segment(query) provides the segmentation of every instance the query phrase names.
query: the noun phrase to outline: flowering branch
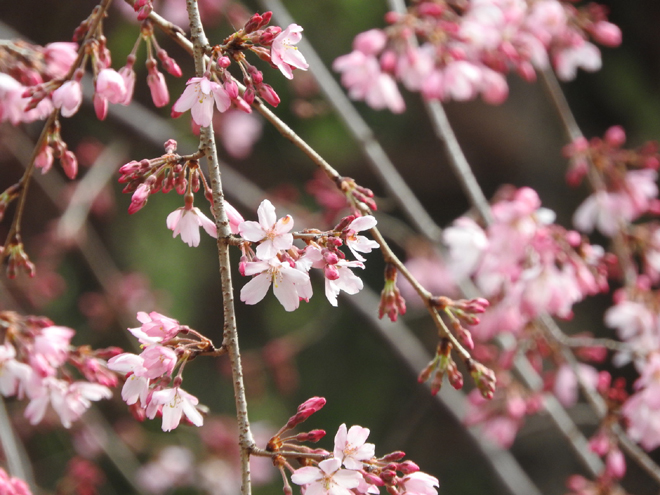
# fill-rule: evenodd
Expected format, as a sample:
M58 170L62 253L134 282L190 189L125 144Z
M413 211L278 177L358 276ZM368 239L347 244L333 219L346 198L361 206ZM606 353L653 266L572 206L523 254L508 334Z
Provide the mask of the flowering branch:
M221 178L212 124L200 129L200 148L206 155L213 194L213 207L218 235L217 241L220 273L223 297L224 326L223 335L223 346L227 348L232 371L239 435L241 471L241 495L251 494L250 467L249 460L250 452L255 443L250 428L237 332L230 264L229 245L226 240L231 234L229 223L225 209ZM205 72L205 63L204 54L208 45L196 0L186 0L191 30L191 36L194 50L195 70L197 77L202 77Z

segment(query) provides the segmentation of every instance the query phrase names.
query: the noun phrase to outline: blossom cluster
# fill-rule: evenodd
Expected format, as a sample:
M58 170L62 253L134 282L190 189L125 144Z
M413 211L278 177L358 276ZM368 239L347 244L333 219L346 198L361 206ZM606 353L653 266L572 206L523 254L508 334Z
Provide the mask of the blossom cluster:
M122 391L122 399L131 406L135 416L140 419L162 416L162 431L170 431L180 424L182 417L196 426L203 425L203 417L198 408L199 400L181 388L183 367L197 349L208 349L210 342L187 327L181 325L175 320L156 312L146 313L138 311L137 318L143 325L129 330L139 341L144 350L140 354L126 353L119 354L108 361L108 366L111 370L125 374L126 378ZM179 333L191 334L200 337L199 341L187 339L185 344L180 344L175 340ZM178 367L178 375L173 378L172 373ZM166 386L172 381L173 387Z
M0 346L0 393L6 397L28 398L29 402L24 415L32 425L42 422L50 404L59 417L63 426L68 428L96 401L112 397L110 387L117 385L117 378L108 368L105 360L121 351L115 347L93 351L87 346L75 347L70 344L75 331L67 327L57 326L47 318L29 316L23 317L10 311L0 312L0 326L3 330L3 342ZM83 379L74 379L69 368L76 369Z
M240 299L247 304L255 304L262 300L272 283L274 294L287 311L293 311L299 307L300 300L308 301L312 294L312 287L308 271L312 268L322 269L325 282L325 294L332 306L337 306L337 297L341 290L353 295L363 288L362 280L353 273L352 268L364 268L365 258L359 253L369 253L379 244L357 233L372 228L376 225L376 219L370 215L356 217L352 215L343 219L331 232L324 233L317 230L306 230L301 234L307 245L301 249L293 245L294 237L291 232L294 222L290 215L277 219L274 206L265 199L258 208L258 222L246 221L238 224L238 231L244 240L257 244L255 252L243 246L244 255L241 259L240 268L242 275L254 277L241 290ZM339 248L345 243L356 259L350 262Z
M355 425L348 429L343 423L335 435L333 453L320 449L312 449L296 443L310 442L315 443L325 436L325 430L314 430L284 437L284 433L294 428L324 407L326 400L321 397L312 397L299 406L297 411L268 443L266 450L275 454L272 462L282 471L285 481L284 471L285 467L292 471L291 478L292 482L303 487L303 493L311 493L319 495L335 495L378 494L383 486L391 495L437 495L438 479L421 471L413 461L401 461L405 456L405 452L397 451L379 458L375 457L375 445L366 441L370 433L370 429ZM303 467L294 470L283 458L276 454L283 449L300 453L300 457L304 458L306 454L312 454ZM291 489L285 482L285 493L291 493Z
M301 40L303 28L296 24L291 24L284 30L277 26L268 26L272 16L271 11L260 14L254 14L242 28L224 40L224 44L215 46L205 73L200 77L194 77L188 80L186 89L172 107L172 116L177 117L190 109L193 121L197 126L207 127L211 124L215 106L219 112L225 112L232 106L247 113L251 113L251 105L257 96L273 106L278 106L280 99L273 87L264 82L263 73L247 61L243 52L250 51L280 70L286 78L293 79L293 69L306 70L308 65L304 57L295 45ZM242 93L229 70L233 60L241 67L245 89Z
M597 47L588 40L592 39L606 46L619 46L622 35L618 27L606 20L606 8L593 3L581 9L566 1L554 0L531 1L473 0L457 5L453 2L424 0L415 3L402 15L392 12L385 15L390 27L363 32L355 38L352 52L335 60L333 68L342 74L342 82L348 89L350 98L362 100L375 109L387 108L396 113L402 112L406 106L395 82L400 81L408 90L420 92L426 100L471 100L480 94L486 103L499 104L507 98L509 89L504 75L512 69L529 81L535 80L535 71L546 69L552 62L561 80L574 79L578 67L592 72L601 68L601 56Z
M570 185L578 185L590 169L599 177L597 189L578 207L572 220L576 227L584 232L590 233L596 228L604 235L611 236L626 225L646 213L660 213L660 201L658 200L657 171L660 166L657 144L652 141L635 150L622 149L626 139L625 131L618 125L607 130L603 139L594 138L589 141L581 137L563 149L570 161L570 166L566 177Z
M509 191L492 206L493 224L484 229L468 217L461 218L445 231L444 238L449 250L449 266L455 278L472 277L484 297L496 302L484 313L479 326L472 330L484 342L499 333L509 332L517 335L529 321L544 312L562 318L571 318L573 305L588 296L608 289L603 248L587 243L578 233L554 224L555 213L542 207L537 193L528 187Z

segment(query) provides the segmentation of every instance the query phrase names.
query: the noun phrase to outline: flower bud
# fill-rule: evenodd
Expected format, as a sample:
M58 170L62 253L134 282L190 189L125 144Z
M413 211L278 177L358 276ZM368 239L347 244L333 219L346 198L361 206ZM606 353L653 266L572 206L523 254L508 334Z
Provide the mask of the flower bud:
M60 158L61 165L67 177L73 180L77 176L78 168L78 162L76 157L74 153L67 149Z

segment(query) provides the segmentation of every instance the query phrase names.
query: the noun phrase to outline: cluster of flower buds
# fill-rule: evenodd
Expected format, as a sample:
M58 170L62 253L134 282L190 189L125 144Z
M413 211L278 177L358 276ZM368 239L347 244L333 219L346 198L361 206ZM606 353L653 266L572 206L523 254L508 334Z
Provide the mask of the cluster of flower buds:
M299 406L297 412L267 444L266 450L273 454L273 464L281 471L284 482L284 493L290 495L292 491L285 473L285 468L291 472L291 482L302 486L304 490L324 495L358 493L380 493L379 487L385 487L388 493L395 495L413 494L428 495L437 495L438 479L420 471L419 467L412 461L402 461L406 454L398 451L379 458L375 457L375 444L366 443L370 430L357 425L347 428L344 423L340 426L334 439L334 448L332 453L321 449L313 449L292 442L316 442L325 436L325 430L314 430L282 438L283 433L297 426L323 407L326 402L324 398L314 397ZM285 451L290 456L294 453L300 453L298 459L304 466L294 470L284 455Z
M32 45L22 41L15 41L8 43L3 43L0 47L0 122L9 121L12 125L16 125L46 118L52 111L54 107L50 95L51 91L59 86L78 56L78 44L69 42L62 42L52 43L43 47Z
M392 264L387 262L385 269L385 283L381 295L379 310L379 318L382 319L385 314L394 322L398 320L398 314L402 315L406 313L406 307L405 300L401 295L396 283L397 275L397 268Z
M460 390L463 386L463 377L451 355L452 345L448 338L443 338L438 345L435 356L421 372L418 377L418 381L422 383L426 382L432 375L431 388L431 393L434 395L440 391L443 381L446 374L449 382L455 389Z
M473 326L479 324L481 319L476 315L484 313L490 304L486 299L482 298L454 300L445 296L431 297L430 304L447 315L450 320L452 328L459 339L468 349L474 349L474 343L470 331L462 325L465 324Z
M182 77L182 71L174 59L170 57L167 53L158 43L153 31L153 26L150 21L145 20L142 24L139 38L127 58L126 65L120 69L118 73L123 79L126 90L126 94L124 99L121 103L128 105L132 99L136 77L133 67L136 61L136 54L142 40L146 41L147 51L147 56L146 65L148 73L147 78L147 82L155 106L160 108L168 104L170 100L169 91L163 74L158 70L156 58L154 58L154 51L156 52L156 56L160 61L164 69L171 75L175 77Z
M181 235L182 240L192 247L198 246L200 242L199 228L202 227L212 238L217 238L217 229L215 223L198 208L194 206L194 194L203 184L205 197L212 205L213 201L212 194L195 156L183 156L176 154L177 142L171 139L164 144L166 153L160 157L128 162L119 169L121 176L118 182L127 183L122 192L133 194L128 211L131 215L145 206L151 194L161 191L167 193L174 189L178 193L185 196L184 207L179 208L167 216L167 227L173 231L173 237ZM238 225L245 219L225 200L224 204L232 233L238 233Z
M0 258L6 260L7 266L7 278L14 279L19 271L23 271L31 278L35 276L36 272L36 267L30 260L24 249L23 243L14 240L7 246L0 247Z
M38 154L35 159L35 167L41 169L42 174L47 173L52 167L53 162L56 157L60 160L60 164L66 176L73 180L77 176L78 170L78 161L74 153L68 149L67 145L62 139L60 134L61 124L56 120L47 132L46 137Z
M203 420L198 399L181 388L183 370L186 363L201 353L215 351L211 342L200 334L174 320L156 312L149 313L139 312L136 317L143 325L129 330L139 341L144 350L141 354L121 353L108 361L108 368L127 375L122 391L122 397L136 417L141 420L147 417L152 420L157 416L162 416L162 431L170 431L179 425L183 416L188 421L196 426L202 426ZM185 339L176 338L179 334L186 335ZM173 378L173 373L178 368L178 374Z
M189 110L196 125L207 128L212 121L214 103L219 112L225 112L233 105L240 110L250 114L252 104L257 95L272 106L277 106L281 100L272 87L264 82L264 74L246 60L244 52L250 51L280 70L286 78L293 79L293 69L307 70L308 65L300 51L295 46L301 39L302 26L292 24L283 30L279 27L268 25L272 16L271 12L253 15L242 28L225 39L222 44L214 46L206 73L201 77L194 77L189 80L185 91L172 107L172 116L176 117ZM233 61L239 65L243 76L243 82L246 88L241 96L239 88L228 69Z
M25 416L33 425L42 421L50 403L67 429L90 407L92 402L112 397L110 388L117 384L117 378L108 368L105 359L116 355L122 350L111 348L93 351L87 346L75 348L69 343L75 332L69 328L55 325L46 318L30 316L24 317L12 312L0 312L0 327L3 333L3 343L0 347L0 366L2 370L0 377L0 393L6 397L16 396L21 399L26 396L30 401L25 411ZM65 365L72 367L84 376L85 380L74 380L69 369Z
M470 100L480 94L487 103L498 104L506 99L509 91L504 74L513 69L528 81L535 80L535 70L547 68L552 62L560 78L566 80L574 78L578 67L591 71L601 69L601 57L598 48L587 40L591 38L605 46L618 46L622 40L619 28L607 21L605 8L595 4L579 9L570 3L562 0L491 2L470 2L463 4L441 0L422 0L411 5L406 14L388 13L385 20L391 25L384 29L375 29L359 34L353 42L353 52L336 59L333 68L342 74L342 83L347 87L352 98L362 100L375 109L387 108L394 112L403 112L405 105L395 81L400 81L408 90L419 92L428 100Z
M119 168L120 176L119 183L127 183L123 190L124 193L133 193L130 206L128 211L131 215L145 206L150 195L160 191L167 193L174 189L178 193L182 195L189 191L198 192L203 177L199 170L198 162L176 154L177 144L175 140L170 139L164 145L166 153L159 157L152 159L144 159L140 161L131 161Z
M646 213L660 214L660 201L658 200L657 171L660 165L657 142L649 142L634 150L622 149L626 139L625 131L618 125L607 130L603 139L594 138L589 141L584 138L579 139L564 148L564 155L570 159L570 167L567 173L567 180L570 185L578 185L586 174L591 170L598 178L594 185L596 190L577 209L573 218L574 225L583 232L590 232L595 228L605 235L610 236L617 232L626 224Z
M364 268L362 253L368 253L379 244L356 233L373 228L377 220L372 216L347 216L331 231L325 233L311 228L296 235L307 243L304 250L293 245L294 237L290 232L293 227L293 218L289 215L278 220L273 205L265 199L258 208L259 222L246 221L239 224L238 230L244 241L258 244L254 253L247 243L242 244L243 254L240 264L241 274L255 277L241 289L240 299L247 304L255 304L264 298L272 282L275 295L288 312L298 308L300 299L307 301L312 295L312 287L308 272L312 268L323 269L326 297L333 306L337 306L337 297L341 290L353 295L363 288L362 280L353 273L351 268ZM338 248L345 244L355 256L356 261L348 261L345 254Z
M337 177L336 182L337 186L344 194L348 203L355 213L359 215L365 205L373 211L377 211L377 204L373 198L374 196L373 192L369 189L358 184L352 179L348 177Z

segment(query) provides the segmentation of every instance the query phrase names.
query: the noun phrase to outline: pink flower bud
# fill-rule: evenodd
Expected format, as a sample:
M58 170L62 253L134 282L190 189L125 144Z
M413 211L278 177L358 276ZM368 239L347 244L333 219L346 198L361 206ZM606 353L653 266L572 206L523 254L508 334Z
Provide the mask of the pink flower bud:
M323 430L319 429L304 433L301 433L296 436L296 440L300 442L308 442L315 443L322 439L327 433Z
M177 150L178 144L176 140L172 139L168 139L164 144L164 148L167 153L173 153Z
M229 57L223 56L217 60L217 65L222 68L228 68L231 64L231 60Z
M280 98L275 91L270 85L266 84L261 84L257 86L259 96L272 106L277 107L280 102Z
M367 55L376 55L384 49L387 42L387 36L384 31L377 29L371 29L371 30L358 34L353 41L353 49L361 52Z
M108 100L104 97L96 93L93 98L93 103L96 115L99 120L105 120L108 110Z
M401 451L395 451L393 452L388 454L382 458L380 459L384 462L397 462L404 458L406 456L405 452Z
M129 205L128 212L129 214L133 214L139 210L146 205L148 198L150 194L150 186L145 183L138 186L132 197L130 207Z
M624 129L620 126L611 126L606 132L604 138L606 143L613 147L617 148L621 146L625 143L626 139L626 135Z
M78 168L78 163L75 154L69 150L68 150L63 153L60 159L61 164L64 171L68 178L73 179L77 176Z
M147 78L147 83L151 91L152 99L156 107L160 108L168 104L170 98L168 89L163 74L155 68L150 69Z
M626 465L625 458L621 450L617 449L613 449L608 453L606 460L606 471L615 478L620 479L625 475L626 469Z
M312 413L320 411L324 407L326 403L326 399L322 397L312 397L297 407L297 412L301 412L305 410L312 410Z
M158 58L161 60L163 66L168 73L175 77L182 77L182 71L181 69L173 58L169 57L166 51L160 48L157 53Z
M53 161L53 149L49 146L44 146L40 152L35 159L35 167L42 169L42 174L46 173L51 169Z
M599 21L594 24L591 29L591 33L596 41L601 44L610 47L616 47L620 45L622 41L622 34L620 28L614 24L606 21Z
M323 269L324 271L324 276L329 280L335 280L339 279L340 276L337 267L334 265L325 265Z
M404 474L410 474L416 472L420 470L419 466L412 461L408 460L401 463L399 464L397 470L403 473Z

